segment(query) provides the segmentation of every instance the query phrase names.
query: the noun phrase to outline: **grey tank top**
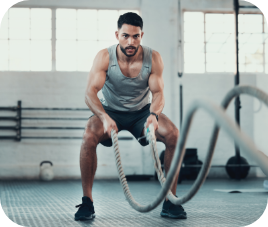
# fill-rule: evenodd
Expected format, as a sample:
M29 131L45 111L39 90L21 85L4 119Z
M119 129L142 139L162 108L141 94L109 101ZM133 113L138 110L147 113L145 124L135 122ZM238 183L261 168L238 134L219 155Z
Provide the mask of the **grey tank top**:
M149 103L149 96L150 92L148 84L149 77L151 72L152 62L152 49L146 46L142 46L143 50L143 63L140 72L136 77L132 78L127 77L123 75L120 69L117 59L116 53L116 49L118 44L116 44L108 48L109 55L109 65L108 70L106 74L106 80L102 90L103 95L104 99L101 100L102 104L107 107L115 110L122 111L134 111L139 110Z

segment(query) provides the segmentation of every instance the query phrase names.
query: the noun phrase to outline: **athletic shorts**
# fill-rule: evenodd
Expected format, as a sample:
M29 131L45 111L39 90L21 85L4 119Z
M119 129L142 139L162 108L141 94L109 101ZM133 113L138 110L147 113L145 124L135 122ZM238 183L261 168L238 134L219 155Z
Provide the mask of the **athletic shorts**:
M144 125L146 121L150 114L150 106L151 104L149 103L141 109L137 111L133 111L129 112L125 111L118 111L106 106L103 106L104 109L109 116L114 120L117 125L118 131L119 132L122 130L126 130L130 132L137 139L142 136ZM110 139L103 141L102 140L101 144L107 147L111 147L112 145L112 141L113 140ZM139 140L139 143L143 146L145 146L149 144L144 137L143 139Z

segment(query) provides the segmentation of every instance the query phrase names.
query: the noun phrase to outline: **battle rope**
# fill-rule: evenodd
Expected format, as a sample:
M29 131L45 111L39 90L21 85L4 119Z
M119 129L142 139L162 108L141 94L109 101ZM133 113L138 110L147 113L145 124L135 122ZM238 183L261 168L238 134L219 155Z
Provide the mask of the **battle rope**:
M268 175L268 157L263 152L259 151L255 145L248 136L241 132L239 127L225 112L232 99L242 94L246 94L254 97L265 103L268 108L268 95L256 87L246 86L238 86L229 91L223 100L221 107L214 104L210 101L205 101L197 100L192 103L187 113L181 129L180 135L168 174L165 179L162 170L156 147L156 140L152 124L146 130L146 136L149 141L154 161L154 165L160 182L162 187L156 198L151 204L145 205L141 205L135 201L130 192L122 167L119 148L117 135L113 129L111 133L117 168L118 169L119 177L126 198L130 205L136 210L140 212L149 212L158 206L164 199L167 196L172 203L177 205L182 204L190 200L197 192L205 180L209 170L213 155L220 127L224 129L231 138L234 139L235 143L253 159L255 160L267 177ZM170 192L170 188L176 177L179 173L185 152L185 146L191 123L195 112L201 108L206 111L216 122L212 133L206 158L198 176L191 188L184 196L177 198Z

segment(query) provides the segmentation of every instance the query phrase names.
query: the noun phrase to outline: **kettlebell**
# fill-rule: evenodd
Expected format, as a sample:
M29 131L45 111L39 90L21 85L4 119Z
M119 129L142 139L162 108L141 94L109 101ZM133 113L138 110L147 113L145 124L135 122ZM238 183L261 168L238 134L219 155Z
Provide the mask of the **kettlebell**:
M40 164L40 180L45 181L49 181L53 179L54 177L53 169L53 165L51 161L42 161ZM46 163L51 165L44 165L42 164L47 164Z

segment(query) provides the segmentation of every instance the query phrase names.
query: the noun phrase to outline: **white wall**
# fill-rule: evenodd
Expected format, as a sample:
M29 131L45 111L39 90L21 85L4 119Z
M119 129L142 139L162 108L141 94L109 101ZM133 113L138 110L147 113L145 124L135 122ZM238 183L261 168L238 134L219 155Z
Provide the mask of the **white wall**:
M177 0L166 1L158 0L121 0L111 1L107 0L97 1L87 1L83 0L75 1L44 1L36 0L21 2L19 6L55 7L115 9L139 9L144 21L144 33L143 44L157 50L162 56L165 66L163 75L165 84L165 93L166 104L163 111L179 128L179 86L177 74L177 29L178 25L177 16ZM18 99L22 101L22 107L75 107L86 108L84 101L84 95L87 73L77 72L0 72L0 106L15 106ZM51 160L54 164L55 178L80 178L79 157L81 140L22 140L21 142L9 141L0 141L0 179L7 178L38 178L40 161ZM223 74L185 74L183 78L184 115L190 103L197 98L209 98L219 105L226 92L234 86L234 75L221 73ZM120 141L120 146L125 174L153 174L153 166L150 154L149 147L141 147L136 140L129 141ZM265 140L263 123L268 124L266 116L267 108L263 107L258 113L254 113L256 102L252 98L241 96L242 107L241 112L241 128L263 148L267 148L267 140ZM200 160L204 160L213 123L206 113L199 111L194 119L187 146L198 148L198 153ZM112 148L106 148L99 144L97 149L98 163L96 178L116 178L117 176ZM230 157L234 155L234 146L228 135L221 131L212 164L225 164ZM186 10L202 10L207 9L214 10L231 10L232 1L200 1L194 0L188 1L182 0L182 8ZM71 131L52 131L23 131L23 136L55 136L59 135L68 136L82 136L83 130ZM258 75L248 74L241 76L241 83L255 85L267 89L268 85L267 75ZM74 116L72 112L62 112L58 111L52 116L72 117L89 117L89 112L79 112ZM47 122L24 120L23 126L33 125L38 126L56 126L54 121ZM84 127L87 121L68 122L57 122L57 126L73 126ZM227 177L224 169L215 168L210 171L210 177ZM233 101L227 112L233 119L234 113L234 106ZM51 112L36 112L37 116L44 116L52 117ZM24 111L23 116L36 116L31 112ZM165 145L158 143L159 151L163 150ZM251 176L256 175L256 171L252 167ZM119 135L129 135L126 131ZM1 136L8 131L1 131ZM0 112L0 114L10 114L7 112ZM0 122L2 126L8 122ZM257 172L258 177L262 174ZM251 159L247 161L254 163Z

